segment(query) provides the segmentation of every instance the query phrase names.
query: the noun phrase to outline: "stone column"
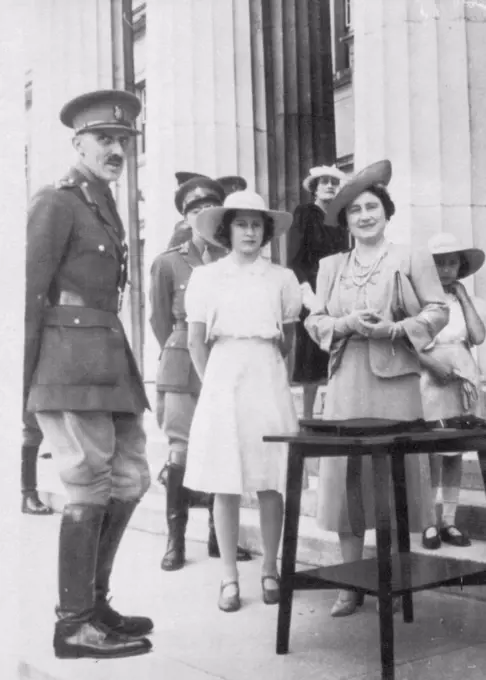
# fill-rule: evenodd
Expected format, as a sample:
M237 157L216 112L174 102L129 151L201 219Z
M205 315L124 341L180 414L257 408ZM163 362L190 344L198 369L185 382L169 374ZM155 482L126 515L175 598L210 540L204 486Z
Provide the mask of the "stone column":
M30 50L30 65L33 83L31 118L31 193L40 187L61 177L74 158L70 141L73 133L63 126L59 119L59 112L63 104L71 98L84 92L113 86L111 4L102 0L44 0L32 3L32 15L30 20L36 28L32 33L32 42Z
M391 239L415 243L414 247L425 247L428 238L436 232L445 231L454 233L466 247L472 245L486 249L486 183L486 129L484 125L486 110L486 88L484 78L486 67L486 5L479 2L420 0L370 0L354 3L354 32L355 166L357 170L374 161L387 157L393 162L393 176L390 189L397 206L397 214L391 222L389 231ZM486 297L486 271L482 271L466 285L479 296ZM482 369L486 372L486 353L481 350Z

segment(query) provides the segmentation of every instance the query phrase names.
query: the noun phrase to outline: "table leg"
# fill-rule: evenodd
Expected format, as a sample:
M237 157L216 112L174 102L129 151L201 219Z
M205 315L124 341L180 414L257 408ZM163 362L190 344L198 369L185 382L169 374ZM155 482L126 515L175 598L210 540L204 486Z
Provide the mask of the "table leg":
M293 578L295 571L301 498L303 470L303 459L298 445L290 444L288 460L283 538L280 593L280 599L278 615L276 650L277 654L283 654L288 653L293 593Z
M483 481L485 491L486 493L486 449L482 449L477 451L478 458L481 470Z
M378 571L379 584L378 589L379 618L380 630L380 646L382 670L382 680L394 680L394 636L392 602L392 575L389 483L390 479L388 458L386 454L372 452L372 457L375 501L376 535Z
M392 465L392 474L394 487L395 505L397 523L398 553L410 553L410 544L409 521L406 482L405 461L405 454L398 452L394 452L391 457ZM413 610L412 593L408 592L402 597L403 607L403 618L405 622L413 622Z

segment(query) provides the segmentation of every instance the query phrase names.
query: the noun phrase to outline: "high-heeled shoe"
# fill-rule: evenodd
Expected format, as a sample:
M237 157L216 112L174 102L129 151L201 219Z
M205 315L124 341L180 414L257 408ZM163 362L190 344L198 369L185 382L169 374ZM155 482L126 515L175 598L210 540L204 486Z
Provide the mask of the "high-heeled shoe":
M237 581L227 581L221 583L220 588L220 592L218 601L218 605L219 609L225 612L232 612L237 611L241 608L241 603L239 589L239 585ZM225 589L230 586L235 586L235 592L231 595L225 595Z
M280 579L278 575L265 575L261 577L262 593L262 598L264 603L268 605L278 604L280 600ZM266 588L265 583L268 579L277 583L278 588Z
M362 592L346 591L345 596L341 592L339 595L331 610L331 617L341 617L348 616L354 613L357 608L362 606L364 602L364 593Z

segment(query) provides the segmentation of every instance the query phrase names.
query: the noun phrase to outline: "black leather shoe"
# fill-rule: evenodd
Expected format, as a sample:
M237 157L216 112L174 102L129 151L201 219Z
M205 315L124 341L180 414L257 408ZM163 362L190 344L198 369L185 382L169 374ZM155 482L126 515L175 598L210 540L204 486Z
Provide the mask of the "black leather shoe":
M443 527L440 530L440 537L443 542L458 547L466 547L471 545L471 542L469 538L465 533L460 531L454 524L449 526Z
M41 502L36 491L30 492L24 492L22 499L21 509L22 513L32 515L43 515L45 516L53 514L53 509L47 506Z
M441 539L438 528L435 526L430 526L425 529L422 534L422 544L424 548L431 550L437 549L441 547Z
M107 600L97 602L95 606L95 618L111 630L118 634L134 637L141 637L147 635L152 632L154 626L153 622L149 617L137 616L124 616L115 610L110 605Z
M132 638L118 634L96 621L77 623L69 622L64 619L56 623L54 638L54 649L56 657L64 659L87 658L119 658L144 654L150 651L152 646L149 640L145 638Z

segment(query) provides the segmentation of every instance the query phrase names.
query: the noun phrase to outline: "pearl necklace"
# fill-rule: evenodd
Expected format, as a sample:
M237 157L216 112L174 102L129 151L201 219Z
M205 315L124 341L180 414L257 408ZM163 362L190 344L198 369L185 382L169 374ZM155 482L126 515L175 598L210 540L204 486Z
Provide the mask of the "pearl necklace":
M380 251L374 260L368 265L362 265L359 261L356 251L354 251L351 275L352 281L355 286L359 288L366 286L377 269L382 260L385 256L387 252L386 244ZM362 269L362 273L358 273L357 268Z

